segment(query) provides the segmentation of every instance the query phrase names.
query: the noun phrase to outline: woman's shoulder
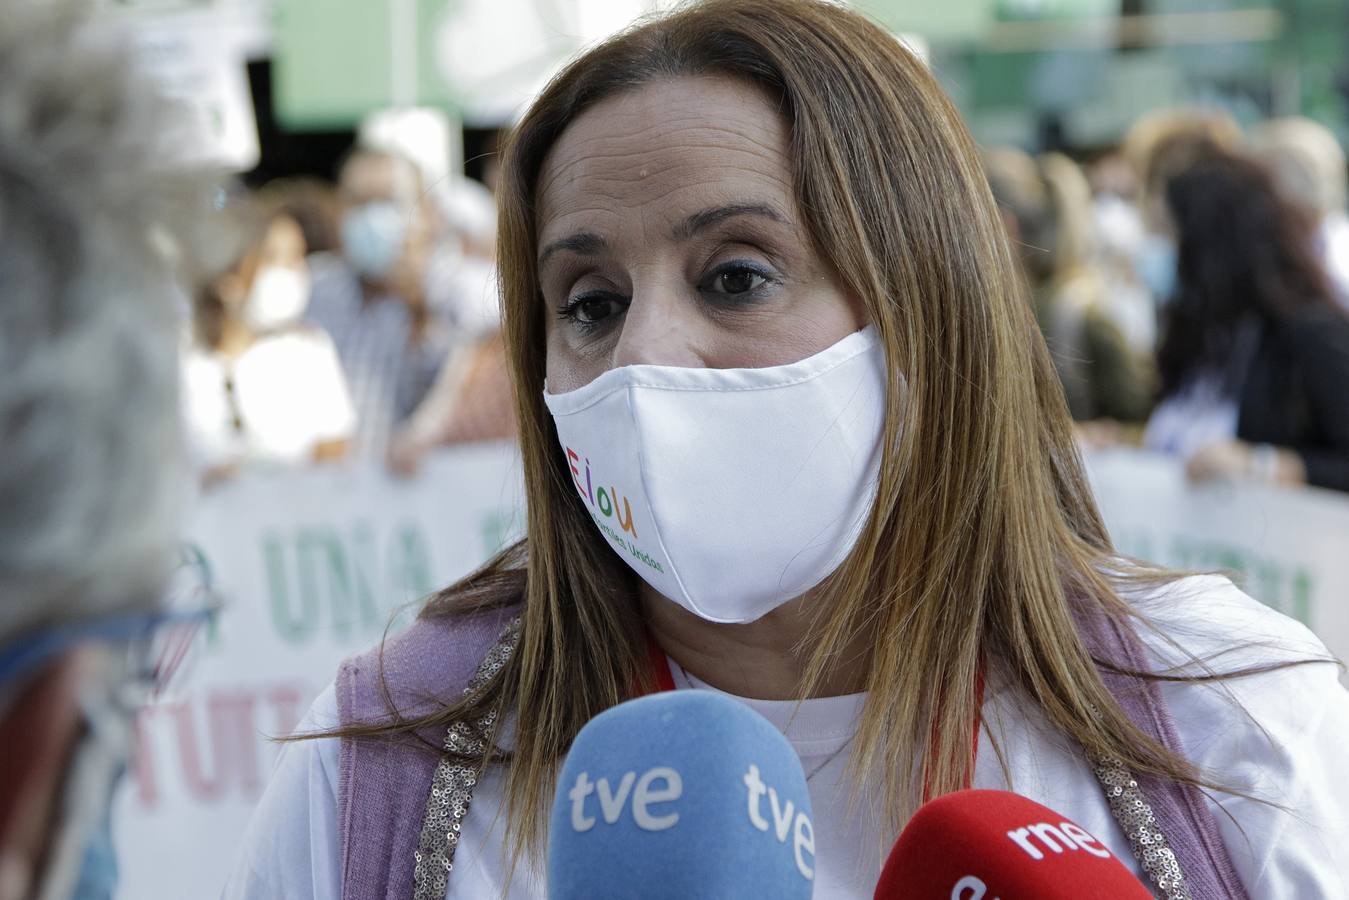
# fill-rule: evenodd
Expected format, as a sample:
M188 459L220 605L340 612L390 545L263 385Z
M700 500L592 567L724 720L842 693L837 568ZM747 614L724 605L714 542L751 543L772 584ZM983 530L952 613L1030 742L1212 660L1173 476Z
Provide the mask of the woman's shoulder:
M338 711L343 724L384 721L394 714L403 717L422 715L456 701L484 658L519 614L519 605L509 605L468 613L421 615L408 627L358 655L346 659L339 668L335 685Z
M1228 578L1220 575L1194 575L1157 585L1123 587L1121 594L1143 621L1137 634L1152 655L1167 666L1193 666L1197 659L1222 671L1310 659L1330 659L1324 643L1306 626L1247 595Z
M1229 771L1238 764L1286 766L1285 777L1296 778L1294 757L1331 751L1331 745L1349 738L1349 694L1339 682L1341 669L1323 643L1306 626L1254 600L1222 576L1193 576L1128 598L1142 618L1136 632L1146 650L1152 670L1163 677L1160 686L1166 706L1193 761L1212 771ZM1334 734L1330 744L1321 743Z
M1138 631L1160 673L1177 675L1232 674L1216 681L1163 680L1159 688L1188 758L1200 771L1238 793L1214 792L1208 798L1221 809L1215 819L1252 897L1344 896L1349 886L1349 866L1339 860L1339 849L1349 838L1349 822L1342 812L1349 804L1349 782L1341 777L1344 746L1349 745L1349 694L1339 683L1340 670L1321 641L1305 626L1247 596L1225 577L1195 576L1126 596L1148 623Z
M1163 679L1158 686L1191 761L1212 772L1230 771L1239 764L1287 766L1281 778L1297 778L1293 757L1331 751L1332 744L1349 738L1349 694L1339 682L1340 668L1323 643L1306 626L1251 598L1224 576L1193 576L1156 586L1121 592L1139 616L1135 631L1144 648L1149 668Z
M1159 688L1191 761L1221 778L1250 776L1247 790L1282 804L1292 803L1309 773L1317 770L1328 754L1337 758L1349 737L1349 694L1339 682L1341 669L1324 645L1307 627L1251 598L1224 577L1193 576L1129 599L1144 621L1136 631L1150 657L1153 670L1163 677Z

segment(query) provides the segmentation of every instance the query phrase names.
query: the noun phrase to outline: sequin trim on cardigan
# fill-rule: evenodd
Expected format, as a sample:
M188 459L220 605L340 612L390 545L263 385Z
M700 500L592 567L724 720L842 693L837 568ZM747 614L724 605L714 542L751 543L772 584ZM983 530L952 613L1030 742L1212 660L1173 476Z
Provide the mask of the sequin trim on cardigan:
M456 757L475 757L484 753L496 722L496 712L489 712L470 725L463 722L455 723L447 732L444 744L446 755L441 758L433 776L415 857L414 880L414 900L444 900L464 818L470 806L478 774L478 765L454 761ZM463 691L463 696L468 697L485 687L508 662L517 642L520 629L520 618L515 618L508 624Z

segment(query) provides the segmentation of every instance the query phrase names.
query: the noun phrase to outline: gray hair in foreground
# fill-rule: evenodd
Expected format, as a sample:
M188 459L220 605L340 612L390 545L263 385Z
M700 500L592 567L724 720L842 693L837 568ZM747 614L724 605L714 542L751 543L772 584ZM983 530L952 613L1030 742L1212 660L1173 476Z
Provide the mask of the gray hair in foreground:
M158 603L177 548L182 477L177 392L179 292L154 234L172 233L176 202L168 199L149 146L163 105L132 77L127 55L110 41L93 40L74 5L46 0L0 0L0 245L0 603L0 647L38 626L114 611L151 608Z

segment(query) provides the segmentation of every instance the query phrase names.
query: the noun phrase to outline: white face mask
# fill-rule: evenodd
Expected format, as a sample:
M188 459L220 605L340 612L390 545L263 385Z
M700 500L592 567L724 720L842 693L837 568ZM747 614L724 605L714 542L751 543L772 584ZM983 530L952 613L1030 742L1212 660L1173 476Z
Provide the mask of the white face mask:
M610 370L579 390L545 396L577 489L603 538L652 588L710 622L749 623L818 584L836 568L852 548L874 501L885 401L885 360L874 329L868 328L805 360L786 365L751 369L720 369L635 365Z
M243 318L250 328L259 332L275 331L296 324L304 314L310 298L311 284L307 268L294 269L274 266L260 269L256 274L243 310Z

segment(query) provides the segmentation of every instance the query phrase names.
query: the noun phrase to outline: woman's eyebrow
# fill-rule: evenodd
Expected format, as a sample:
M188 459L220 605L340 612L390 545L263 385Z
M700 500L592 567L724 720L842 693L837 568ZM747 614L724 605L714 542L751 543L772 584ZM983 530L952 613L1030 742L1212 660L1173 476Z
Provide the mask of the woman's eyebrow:
M774 205L764 202L740 202L708 208L693 214L676 224L672 231L675 240L686 240L707 229L728 219L743 216L763 218L779 224L788 224L788 220ZM583 256L598 256L608 248L606 240L599 235L591 232L579 232L550 242L541 250L536 266L540 267L554 254L561 251L567 251Z
M589 232L580 232L551 242L543 248L536 264L540 268L554 252L567 251L584 256L597 256L607 248L607 242L600 235Z
M671 234L677 240L687 240L701 231L734 217L749 216L764 218L779 224L788 224L787 218L774 205L764 202L740 202L705 209L691 215L676 225Z

